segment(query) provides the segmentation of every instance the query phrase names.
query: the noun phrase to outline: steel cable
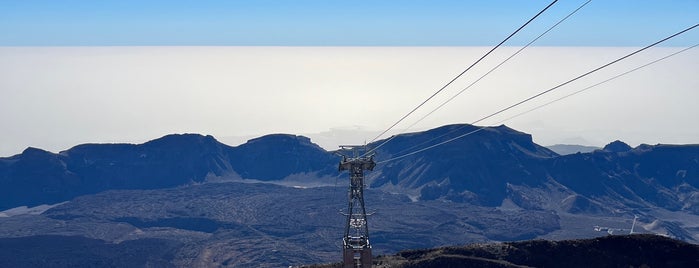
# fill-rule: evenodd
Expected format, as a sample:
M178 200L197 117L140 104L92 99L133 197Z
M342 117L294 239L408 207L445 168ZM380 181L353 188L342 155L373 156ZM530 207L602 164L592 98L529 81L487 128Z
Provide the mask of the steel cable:
M375 141L393 128L421 107L454 82L495 50L530 23L557 2L559 0L554 0L548 5L507 37L476 61L456 76L425 100L389 127L374 138L370 143ZM379 147L370 150L365 154L369 154Z
M469 125L473 125L487 119L525 103L557 89L591 74L616 63L666 41L677 36L693 29L699 26L699 23L692 26L644 47L608 63L594 69L567 81L554 87L534 95L526 99L509 106L475 121L469 124ZM378 162L376 163L384 163L402 158L445 144L480 131L486 127L478 129L438 143L400 156ZM426 142L430 142L462 129L468 125L463 126L458 128Z

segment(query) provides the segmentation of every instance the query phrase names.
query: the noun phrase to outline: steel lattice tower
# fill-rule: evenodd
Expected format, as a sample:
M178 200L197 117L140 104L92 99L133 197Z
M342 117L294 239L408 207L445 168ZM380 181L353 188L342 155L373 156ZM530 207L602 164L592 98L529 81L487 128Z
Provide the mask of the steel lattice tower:
M348 197L349 199L345 230L343 240L343 268L358 267L371 267L372 263L372 257L367 220L367 215L363 196L364 182L364 170L372 171L376 164L373 159L373 155L369 156L358 156L357 150L365 146L339 146L344 150L352 150L353 156L342 155L342 159L339 165L339 171L349 170L350 184L348 191Z

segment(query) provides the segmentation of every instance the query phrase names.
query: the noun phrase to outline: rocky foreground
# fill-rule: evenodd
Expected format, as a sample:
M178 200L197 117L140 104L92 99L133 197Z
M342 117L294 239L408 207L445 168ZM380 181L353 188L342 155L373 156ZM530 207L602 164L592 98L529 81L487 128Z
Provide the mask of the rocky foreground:
M374 259L374 267L391 267L410 268L439 267L443 268L456 267L562 267L570 268L579 267L699 267L699 245L691 244L662 236L646 234L640 235L630 235L608 236L590 239L568 240L559 241L535 240L515 242L477 244L472 245L401 251L395 255L379 256ZM304 268L318 268L341 267L340 263L302 266Z

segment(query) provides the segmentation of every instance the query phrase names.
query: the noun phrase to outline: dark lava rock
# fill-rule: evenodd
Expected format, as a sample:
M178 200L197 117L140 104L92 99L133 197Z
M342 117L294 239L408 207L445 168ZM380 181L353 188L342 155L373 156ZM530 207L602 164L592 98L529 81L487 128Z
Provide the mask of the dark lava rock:
M661 236L645 235L608 236L591 239L555 241L538 240L492 244L477 244L460 247L448 247L433 249L404 251L392 256L377 257L376 262L386 264L387 267L408 267L412 268L433 267L564 267L572 268L577 267L699 267L699 246Z

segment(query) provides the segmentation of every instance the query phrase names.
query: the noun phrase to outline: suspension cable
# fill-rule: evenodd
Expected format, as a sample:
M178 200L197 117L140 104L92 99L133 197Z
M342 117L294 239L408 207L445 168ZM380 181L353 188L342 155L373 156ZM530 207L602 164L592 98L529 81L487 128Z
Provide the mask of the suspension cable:
M495 125L500 124L544 107L572 96L576 95L590 89L611 81L646 67L671 57L696 47L699 46L699 43L683 49L635 68L610 78L572 93L564 96L531 109L520 113L502 120L495 123ZM398 154L409 151L413 149L436 140L440 139L465 127L466 126L462 126L452 130L444 134L408 148L401 151ZM399 159L411 155L412 154L406 154L399 157L377 162L377 164L383 163ZM478 129L465 134L462 136L468 136L489 127L483 126Z
M438 110L474 85L488 75L500 67L513 58L521 52L526 48L530 46L556 27L563 22L576 13L585 6L593 0L588 0L581 5L566 16L561 19L538 36L504 60L497 65L481 76L476 80L444 102L427 114L409 126L405 129L400 132L405 133L417 124ZM377 150L389 142L399 134L391 136L391 137L369 151L372 152ZM403 151L408 151L413 148L420 146L421 144L413 146Z
M699 23L674 34L649 45L601 66L576 77L554 87L539 93L521 101L500 110L477 120L471 123L470 126L487 119L525 103L557 89L591 74L616 63L666 41L677 36L693 29L699 26ZM376 163L383 163L395 160L427 150L453 141L484 129L485 128L481 128L458 136L433 145L396 157L386 160L378 162ZM429 141L428 142L438 139L461 129L468 125L464 125Z
M494 67L457 93L442 103L437 107L412 124L402 131L406 132L429 116L460 95L484 78L521 52L560 24L585 6L593 0L588 0L576 9L574 10L545 31L510 56Z
M425 100L393 124L388 128L375 137L370 143L375 141L401 122L434 97L454 82L482 60L490 54L504 43L521 30L536 18L548 9L559 0L555 0L552 2L542 10L538 12L535 16L530 19L498 44L489 51L475 62L447 83ZM367 154L372 152L375 149L371 149Z
M539 109L572 96L576 95L583 92L600 85L611 81L628 74L656 63L676 55L696 47L699 46L699 44L695 44L695 45L688 47L670 54L658 59L635 68L602 81L569 94L535 107L526 111L517 114L502 120L495 124L500 124L528 113Z

